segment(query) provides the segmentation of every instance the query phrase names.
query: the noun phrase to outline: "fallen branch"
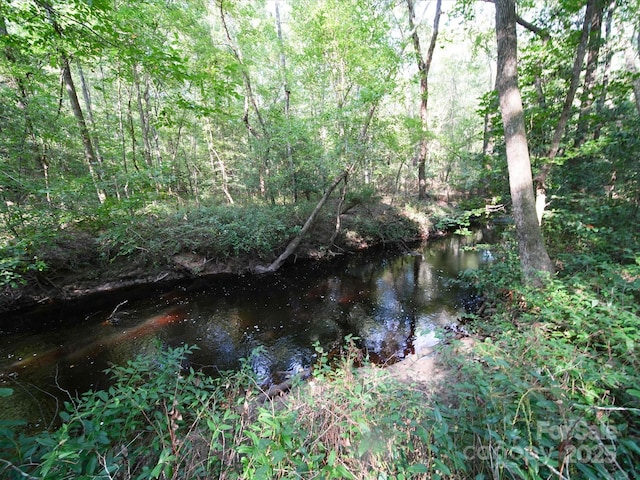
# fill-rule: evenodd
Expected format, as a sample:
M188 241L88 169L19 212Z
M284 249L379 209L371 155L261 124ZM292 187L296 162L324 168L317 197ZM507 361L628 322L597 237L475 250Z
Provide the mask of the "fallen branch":
M349 174L355 166L352 164L339 175L325 192L323 196L316 206L311 214L298 234L288 245L282 254L273 262L268 266L260 266L255 267L255 273L272 273L278 270L287 259L287 258L293 254L301 242L304 236L313 224L317 216L327 201L331 194L342 181L347 178Z
M128 300L124 300L116 306L109 316L108 315L107 319L113 319L114 316L120 307L128 303Z

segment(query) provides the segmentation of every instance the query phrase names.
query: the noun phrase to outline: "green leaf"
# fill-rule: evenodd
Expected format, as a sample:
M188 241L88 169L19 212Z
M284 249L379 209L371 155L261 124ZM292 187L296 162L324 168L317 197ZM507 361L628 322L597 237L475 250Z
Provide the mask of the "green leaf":
M12 388L0 388L0 397L8 397L12 395L14 391Z
M637 398L640 398L640 390L634 389L628 389L627 388L626 393L633 396Z
M428 473L429 471L428 467L421 463L416 464L412 465L408 468L408 472L417 474L418 473Z

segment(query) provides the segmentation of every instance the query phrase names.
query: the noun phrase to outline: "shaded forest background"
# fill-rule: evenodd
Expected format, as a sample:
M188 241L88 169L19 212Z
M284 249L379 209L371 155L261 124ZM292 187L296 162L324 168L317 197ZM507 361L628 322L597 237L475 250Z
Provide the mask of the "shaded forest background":
M118 277L108 267L151 281L164 278L170 263L196 275L206 266L271 262L298 235L323 196L334 191L322 212L316 253L329 255L372 243L403 242L439 230L470 226L470 217L498 210L508 222L513 211L496 80L496 25L491 1L337 0L253 1L197 0L4 0L0 10L0 310L31 287L44 288L43 304L73 276L100 283ZM115 387L69 399L60 413L62 427L24 436L18 430L26 421L0 420L0 471L16 478L61 476L108 478L430 478L640 478L640 406L638 342L640 335L640 8L639 0L519 1L517 6L519 86L544 239L555 273L536 286L522 278L521 232L507 225L485 268L461 276L481 292L480 307L459 320L465 327L442 335L441 363L448 371L443 387L429 393L387 378L353 374L365 354L348 338L337 369L318 345L314 380L282 399L246 410L262 392L249 368L216 380L183 368L188 346L111 369ZM0 396L12 402L13 388L1 387ZM509 14L515 1L495 0ZM457 337L466 335L470 345L464 349Z
M145 223L188 218L187 211L217 219L217 232L247 216L282 233L275 243L265 239L264 249L274 248L296 230L292 225L279 225L264 211L279 207L277 218L289 217L307 202L315 202L341 172L350 170L342 192L357 202L369 199L462 201L465 208L509 206L507 172L495 87L495 35L492 4L485 2L403 2L390 0L214 1L155 1L11 0L0 5L0 222L0 283L16 286L27 272L44 271L56 261L42 254L55 238L80 232L95 238L105 259L149 251L151 238L140 230ZM520 75L534 176L548 188L547 201L552 215L555 199L571 194L592 194L603 202L622 202L637 214L639 199L638 131L640 106L638 2L590 0L586 6L581 2L522 3L518 6ZM426 84L421 86L421 64L428 45L434 47ZM242 251L247 232L227 239L230 254ZM421 100L428 101L428 117L421 116ZM175 254L190 248L183 244L170 246Z

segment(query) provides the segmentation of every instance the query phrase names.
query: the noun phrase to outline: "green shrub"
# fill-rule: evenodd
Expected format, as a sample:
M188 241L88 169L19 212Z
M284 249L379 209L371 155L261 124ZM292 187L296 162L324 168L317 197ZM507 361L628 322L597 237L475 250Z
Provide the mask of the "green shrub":
M16 288L26 282L25 276L33 272L41 272L47 269L47 265L43 260L39 258L30 242L26 241L19 241L14 243L0 247L0 289L7 287Z
M460 441L471 452L470 472L483 478L634 478L639 475L640 445L640 393L636 388L640 366L636 345L640 336L640 311L636 297L639 285L640 271L633 255L623 253L639 251L638 236L629 219L625 222L602 205L594 204L581 215L558 209L546 221L545 229L551 241L551 255L558 260L559 274L543 289L524 288L519 281L519 267L514 241L507 242L494 253L499 259L485 269L466 276L480 287L495 311L490 317L476 319L469 327L487 339L474 350L476 362L452 359L460 376L450 392L453 408L445 412L448 419L465 419L459 423ZM620 222L613 236L613 222Z

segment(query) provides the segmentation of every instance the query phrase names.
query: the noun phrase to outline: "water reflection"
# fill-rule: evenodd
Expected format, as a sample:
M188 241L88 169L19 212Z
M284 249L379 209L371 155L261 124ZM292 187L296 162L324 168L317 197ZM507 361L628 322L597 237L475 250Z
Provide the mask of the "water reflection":
M45 332L23 332L2 335L0 343L0 387L11 386L17 392L9 399L0 399L1 417L20 417L45 422L52 418L59 401L67 395L93 388L103 388L109 383L102 371L111 364L121 364L141 353L153 354L163 348L188 343L200 347L190 359L192 366L214 372L237 368L240 360L259 347L259 354L252 356L251 365L261 382L279 381L285 376L309 367L314 360L314 342L328 350L340 344L347 333L358 337L373 359L383 363L394 362L412 352L437 344L436 329L455 321L464 293L454 279L461 270L475 268L490 257L483 251L469 251L464 247L478 238L450 237L411 252L349 257L331 265L302 265L271 276L234 278L212 281L208 288L191 291L186 287L136 303L128 303L120 310L120 321L105 325L104 320L113 310L93 312L81 318L67 318L59 328Z

